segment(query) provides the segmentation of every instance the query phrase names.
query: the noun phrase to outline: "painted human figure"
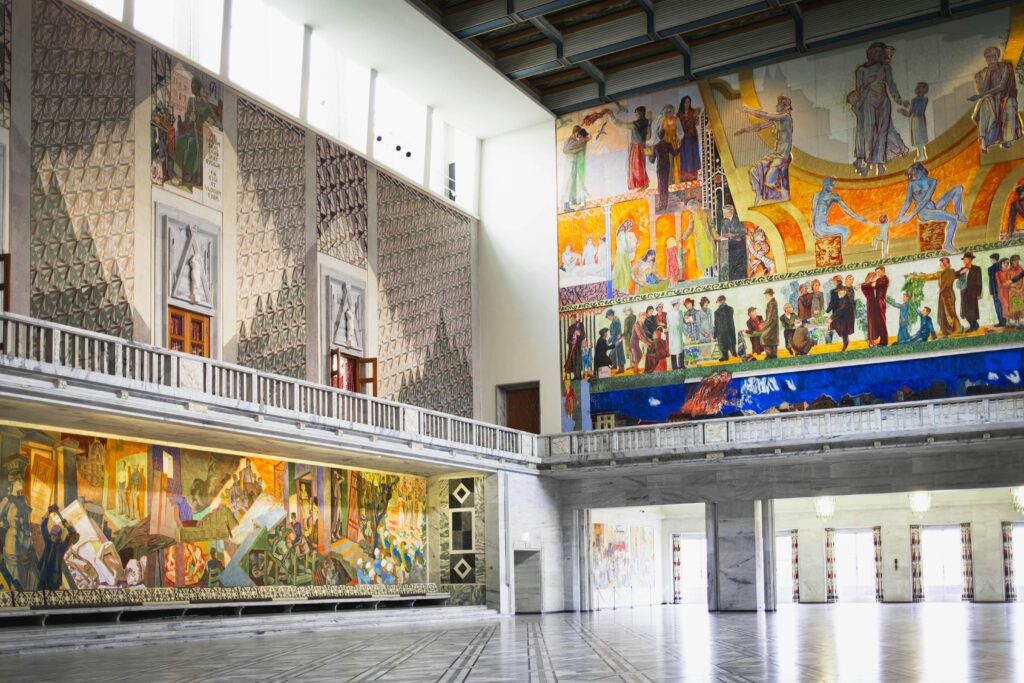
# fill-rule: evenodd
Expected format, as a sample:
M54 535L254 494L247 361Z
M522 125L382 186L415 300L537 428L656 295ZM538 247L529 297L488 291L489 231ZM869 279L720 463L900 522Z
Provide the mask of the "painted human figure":
M680 182L679 138L679 121L677 117L675 107L667 105L661 110L661 115L657 121L655 134L659 140L663 140L671 146L672 150L667 177L670 184L676 184Z
M872 238L871 247L880 249L882 258L888 258L889 254L889 229L890 225L888 215L883 213L877 222L873 224L878 230L878 234Z
M175 172L172 176L172 182L189 188L202 186L202 168L204 152L204 125L217 125L217 112L214 106L207 100L199 78L193 77L191 83L192 96L189 98L184 118L178 121L175 136L175 145L174 162Z
M793 344L793 338L798 321L800 320L794 311L793 307L790 303L786 303L783 307L783 313L779 318L783 333L783 345L791 355L795 355Z
M774 291L770 288L764 291L764 295L766 300L765 315L760 332L760 341L766 355L765 358L770 359L776 358L779 344L779 328L780 330L778 304L774 296Z
M991 146L996 145L1008 148L1021 136L1021 124L1018 111L1017 88L1014 65L1011 61L1000 59L1000 51L996 46L985 48L984 55L987 66L975 74L975 82L977 93L967 99L976 103L972 116L977 126L982 150L986 153Z
M719 360L725 362L738 355L736 344L737 336L735 328L734 313L733 308L727 304L727 299L723 294L716 299L717 307L714 314L714 333L721 355Z
M1007 325L1018 329L1024 327L1024 269L1021 265L1021 257L1015 253L1007 262L1005 273L1002 279L1002 286L1005 292L1004 314L1007 321Z
M632 329L632 333L630 339L630 358L632 367L635 372L642 372L641 361L643 358L644 351L650 344L651 339L644 328L644 324L648 317L648 313L645 310L638 315Z
M593 358L593 367L599 377L602 368L609 368L609 372L613 366L613 362L609 353L610 349L608 337L609 331L607 327L599 329L598 338L594 345Z
M746 332L751 340L751 354L756 355L763 353L763 347L760 338L760 332L764 324L764 320L762 316L758 315L756 307L750 307L748 310L748 317L746 321Z
M853 334L855 327L855 307L853 299L849 295L849 290L844 283L836 287L836 300L829 321L830 329L842 339L841 351L845 351L849 344L849 337Z
M702 277L714 277L717 267L717 249L718 235L706 210L702 208L700 202L696 200L689 200L686 206L689 213L688 226L682 236L684 241L693 235L697 266L702 272Z
M123 467L116 469L117 489L117 493L116 510L118 514L126 515L128 511L127 498L128 475L128 463L123 463Z
M685 251L682 246L675 237L668 237L666 241L665 252L666 280L671 284L680 283L683 279L683 272L685 255Z
M939 262L939 270L934 273L923 275L909 275L908 278L920 281L937 281L939 286L938 303L939 329L943 336L950 336L961 332L961 325L956 312L956 305L954 288L959 272L950 267L950 258L942 257Z
M875 295L875 282L877 275L873 272L866 273L865 282L861 284L861 290L865 298L868 328L867 334L869 347L873 347L877 345L876 340L880 335L878 330L881 320L881 315L879 310L878 301Z
M666 330L668 337L668 350L671 369L683 369L683 355L685 341L683 327L683 313L681 309L681 301L677 299L672 301L667 314Z
M868 221L850 208L835 190L836 178L828 177L823 180L820 190L813 195L812 202L812 213L811 226L814 237L818 238L839 235L844 246L849 236L850 230L846 226L829 224L829 212L833 206L837 206L852 219L862 223Z
M653 147L650 161L655 165L658 191L655 206L656 212L660 213L667 210L669 202L669 189L673 167L673 161L676 156L676 149L666 138L666 130L662 128L658 132L658 141Z
M957 272L958 280L957 286L960 290L960 315L968 324L967 332L972 332L979 329L979 301L983 292L983 282L981 268L974 264L974 254L968 251L962 257L963 267Z
M776 111L771 112L743 107L742 112L763 122L739 130L736 134L753 133L769 129L773 130L775 137L773 150L753 165L749 173L751 185L755 195L755 205L764 202L785 201L789 199L789 167L791 160L794 133L791 98L781 95L777 98Z
M909 107L899 109L900 113L910 119L911 144L915 147L918 161L923 161L927 159L926 146L929 140L926 113L928 102L927 96L929 89L928 82L919 82L915 88L915 96L910 102Z
M633 221L627 219L620 224L616 230L615 243L616 250L612 274L613 290L622 296L632 292L632 279L631 275L632 263L637 248L637 239L633 231L634 225Z
M582 358L582 343L585 336L585 329L578 313L576 313L566 331L566 355L563 370L567 378L574 379L581 379L583 363Z
M727 261L726 268L723 272L723 280L735 281L746 279L748 275L748 256L746 248L747 240L746 226L739 220L734 205L726 204L722 208L723 218L719 232L721 240L727 242Z
M855 89L848 94L847 101L856 116L855 156L854 167L861 175L866 175L873 169L878 176L885 172L885 165L909 150L892 123L892 108L893 100L905 107L909 104L902 99L894 79L891 64L892 48L878 41L866 50L866 61L855 70Z
M987 270L989 295L993 298L993 303L997 318L997 326L1001 327L1005 326L1005 317L1001 299L999 293L998 275L1001 269L1001 261L999 253L992 253L990 257L991 264Z
M699 307L695 312L697 328L698 340L702 343L713 342L714 336L713 315L709 307L710 303L710 299L706 296L702 296L698 303Z
M921 221L938 221L946 223L944 249L951 253L955 252L954 238L958 222L967 222L967 217L962 213L963 187L959 185L952 187L936 200L932 198L937 190L937 181L929 176L927 169L921 163L915 163L905 172L908 182L905 202L894 223L899 226L915 218Z
M630 191L639 191L646 190L649 185L649 179L646 169L646 148L652 132L652 122L648 115L646 107L639 106L634 109L634 119L630 121L622 121L610 110L606 110L615 126L628 130L630 138L628 143L627 164L627 186Z
M60 524L52 524L52 515L59 515L59 508L55 505L51 505L41 523L41 532L44 544L44 549L39 561L39 569L40 577L39 590L60 590L63 579L64 556L68 548L78 540L78 533L68 522L60 517Z
M597 248L592 237L588 237L582 249L582 265L587 266L592 266L597 264Z
M643 288L658 284L662 279L657 274L655 269L656 265L656 252L652 249L647 251L643 257L633 266L633 279L638 291L643 291Z
M797 316L801 319L809 319L814 317L814 298L812 293L808 289L807 283L798 285L797 308Z
M682 137L679 143L678 163L680 180L689 181L697 179L701 167L700 146L698 126L702 109L692 107L692 98L687 94L681 98L676 115L682 131Z
M926 306L919 311L919 329L908 339L906 343L910 344L926 342L937 338L935 328L931 316L931 308Z
M609 308L605 313L605 317L608 322L608 333L609 356L612 362L611 366L614 372L619 373L623 372L625 365L623 326L621 321L612 309Z
M683 302L683 316L682 325L686 340L692 343L696 343L699 339L699 335L696 311L695 308L695 300L691 298L686 298Z
M766 233L762 228L758 227L749 234L746 243L746 250L748 257L747 271L750 278L766 277L775 273L775 262L770 254L771 248L768 242Z
M901 296L901 301L897 302L891 297L886 298L886 303L899 311L899 321L898 326L897 344L904 344L909 343L910 338L913 336L910 330L910 315L913 310L913 305L909 292L903 292Z
M791 352L796 356L808 355L816 343L807 326L808 320L796 319L795 326L790 340Z
M240 478L247 508L251 506L262 492L262 485L257 474L253 468L250 460L246 459L245 464L240 473Z
M1010 238L1014 237L1017 231L1017 223L1018 219L1024 219L1024 183L1016 185L1010 198L1011 198L1007 223L1006 236Z
M582 126L576 125L568 139L563 144L562 151L569 161L569 170L565 192L564 210L569 211L579 209L584 205L589 195L585 185L586 175L586 151L590 138L588 131Z
M878 312L878 318L875 326L876 336L875 338L878 346L887 346L889 342L889 337L887 325L887 314L886 305L889 285L890 281L886 273L885 267L880 265L876 267L874 272L876 276L874 283L874 296Z
M0 501L0 540L2 540L2 563L0 563L0 574L9 587L17 591L36 591L39 577L35 559L30 522L31 509L23 492L25 483L20 475L10 475L8 487L8 492Z
M665 327L662 325L658 325L653 334L645 356L645 373L664 371L668 368L666 362L669 355L668 345L665 337Z

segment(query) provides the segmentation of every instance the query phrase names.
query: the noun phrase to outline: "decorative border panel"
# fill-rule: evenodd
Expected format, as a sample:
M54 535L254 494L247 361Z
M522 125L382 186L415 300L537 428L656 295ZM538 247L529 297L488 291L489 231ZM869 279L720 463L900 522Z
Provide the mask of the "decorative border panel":
M367 164L365 160L328 139L317 136L316 174L318 251L357 266L365 268L367 260Z

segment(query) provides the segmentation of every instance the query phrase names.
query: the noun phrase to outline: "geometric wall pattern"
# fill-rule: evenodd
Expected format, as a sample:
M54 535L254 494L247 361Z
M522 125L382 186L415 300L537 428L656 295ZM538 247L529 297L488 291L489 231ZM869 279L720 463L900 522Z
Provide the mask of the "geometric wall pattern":
M36 0L33 4L32 98L31 289L31 314L36 317L128 338L133 335L132 308L134 265L134 131L132 117L134 105L135 41L54 0Z
M367 164L365 160L328 139L317 136L316 180L318 251L360 267L365 267L367 254L367 186L366 182Z
M430 536L432 559L431 576L435 576L434 572L436 567L437 583L444 584L441 589L451 594L450 604L483 604L486 579L485 475L473 477L431 480L428 484L428 526L436 536ZM460 534L464 535L468 529L471 535L472 552L459 552L457 548L458 542L455 537ZM452 524L458 516L461 520L462 530L453 529Z
M10 108L11 72L11 0L0 0L0 21L2 25L0 32L2 40L0 60L0 127L10 129Z
M307 316L304 303L306 276L304 269L305 231L304 131L255 104L240 98L238 104L238 235L237 252L239 333L238 362L249 367L299 378L306 376Z
M472 345L471 219L385 173L378 173L379 367L380 395L385 398L470 418L473 412Z

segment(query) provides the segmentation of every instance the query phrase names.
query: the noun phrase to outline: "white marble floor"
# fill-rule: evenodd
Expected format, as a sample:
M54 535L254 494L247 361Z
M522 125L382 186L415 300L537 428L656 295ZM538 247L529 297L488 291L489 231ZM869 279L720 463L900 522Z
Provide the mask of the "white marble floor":
M159 683L183 681L385 681L393 683L428 681L730 681L1024 681L1024 604L953 604L784 606L775 614L710 614L696 606L665 606L601 612L587 615L561 614L516 617L472 625L398 627L97 650L0 657L0 680L12 683L51 681L103 681L107 683Z

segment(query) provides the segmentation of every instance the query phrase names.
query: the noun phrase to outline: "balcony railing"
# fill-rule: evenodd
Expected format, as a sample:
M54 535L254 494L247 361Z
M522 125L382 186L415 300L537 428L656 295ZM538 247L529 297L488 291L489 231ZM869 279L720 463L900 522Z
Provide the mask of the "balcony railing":
M542 436L540 451L546 463L571 465L622 463L663 454L683 458L701 458L782 448L818 451L846 443L894 440L917 434L924 436L954 433L1017 430L1024 436L1024 392L984 396L790 413L739 417Z
M8 313L0 313L0 355L78 373L95 373L157 390L168 387L199 400L208 397L289 411L341 423L341 427L355 425L392 432L445 448L488 454L522 464L535 461L536 436L523 432L317 384L54 323Z

